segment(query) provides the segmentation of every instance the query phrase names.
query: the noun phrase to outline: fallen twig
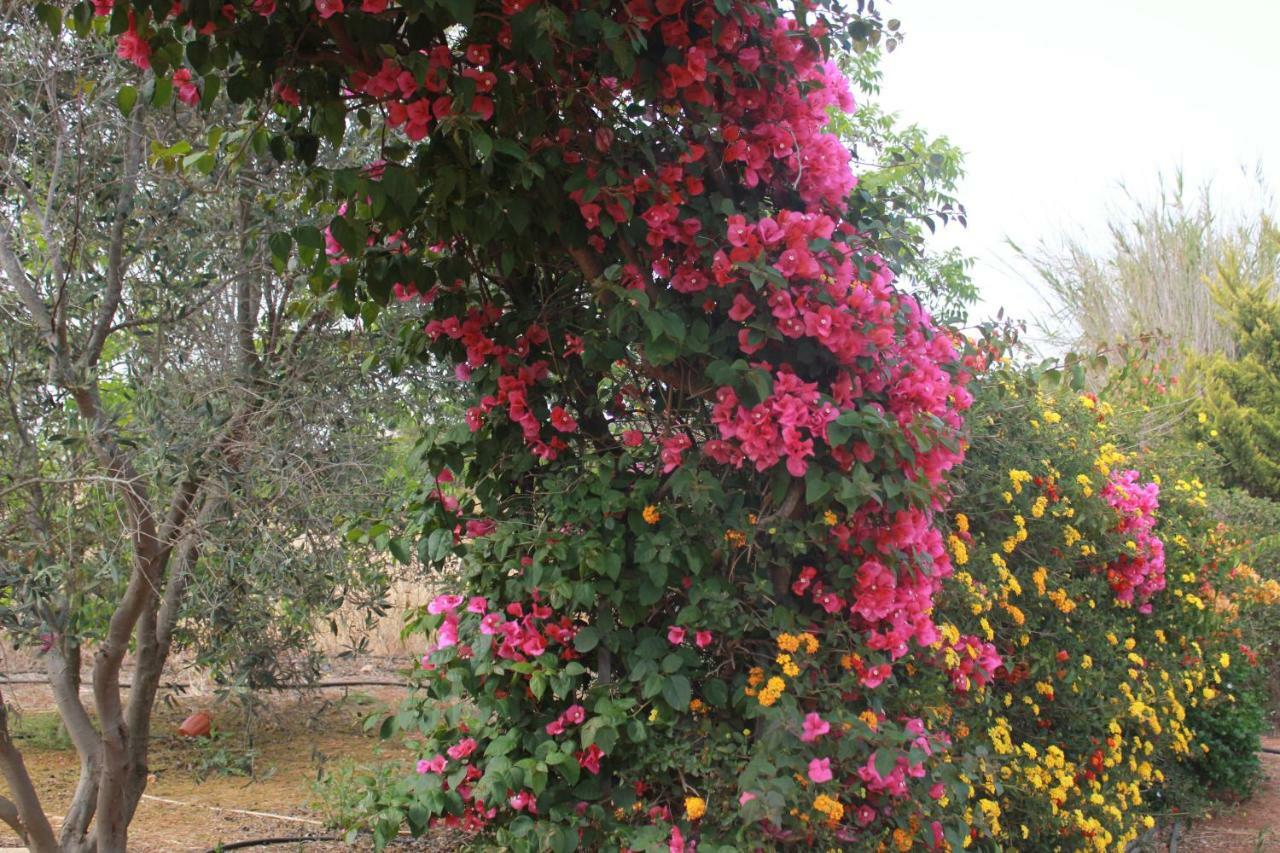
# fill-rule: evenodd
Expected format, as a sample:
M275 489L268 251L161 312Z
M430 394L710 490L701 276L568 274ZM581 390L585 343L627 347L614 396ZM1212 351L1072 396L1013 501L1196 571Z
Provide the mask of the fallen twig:
M339 836L329 835L312 835L310 836L294 836L272 837L246 840L222 844L209 849L206 853L220 853L226 851L251 847L293 843L305 843L341 840Z
M302 690L324 688L364 686L387 686L408 689L414 686L407 682L382 679L357 679L353 680L339 680L310 683L268 685L252 688L256 690ZM0 676L0 685L49 685L49 678L37 676ZM195 685L173 682L165 682L160 685L166 689L187 691L193 689ZM121 686L127 688L132 686L131 682L122 681Z

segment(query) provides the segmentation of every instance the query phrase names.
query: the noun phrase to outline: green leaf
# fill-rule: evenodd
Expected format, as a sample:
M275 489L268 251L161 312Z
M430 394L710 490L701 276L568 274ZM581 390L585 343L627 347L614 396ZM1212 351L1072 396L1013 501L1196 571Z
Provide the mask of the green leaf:
M37 4L36 11L37 18L47 27L51 34L55 37L59 36L61 32L63 23L63 15L60 9L49 3L42 2Z
M433 531L426 541L427 545L426 550L427 555L426 562L438 562L444 559L453 551L453 536L452 531L442 528Z
M209 74L204 76L202 80L203 86L200 103L202 108L209 109L217 97L220 92L221 86L221 80L219 76L215 74Z
M577 652L584 653L590 651L598 645L600 639L598 627L588 625L578 630L574 638L574 646Z
M288 259L293 243L293 239L288 232L279 231L272 234L268 239L268 244L273 260L280 262L278 267L278 271Z
M457 23L468 28L471 24L474 16L475 6L474 0L442 0L442 4L446 7Z
M814 504L831 490L831 484L821 469L817 467L810 467L805 476L805 504Z
M874 764L876 771L883 777L889 776L894 770L897 765L897 760L898 756L895 750L881 749L875 753Z
M139 96L138 90L133 85L124 85L118 92L116 98L116 103L121 113L126 116L130 115L135 107Z
M411 555L408 545L404 539L400 538L394 538L388 541L389 549L394 557L402 564L409 565L411 561Z
M315 250L322 250L325 244L322 232L318 228L308 225L303 225L293 229L293 237L299 246Z
M515 748L517 735L516 731L509 731L496 738L489 744L484 753L486 757L494 757L507 755Z
M167 78L156 78L151 100L152 105L158 108L166 107L171 101L173 94L173 86L171 80Z
M683 675L672 675L664 680L662 688L662 696L671 708L679 712L687 711L692 695L692 689L689 679Z

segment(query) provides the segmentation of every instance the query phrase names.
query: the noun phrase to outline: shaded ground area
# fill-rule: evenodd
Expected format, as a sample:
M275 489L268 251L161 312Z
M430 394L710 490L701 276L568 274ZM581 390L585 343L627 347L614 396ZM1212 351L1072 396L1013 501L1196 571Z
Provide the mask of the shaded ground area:
M397 705L404 691L391 686L354 686L304 692L292 691L262 695L262 705L249 719L237 702L212 696L170 694L158 704L152 755L152 778L131 829L130 850L139 853L202 853L222 843L272 837L331 835L324 822L329 809L316 783L324 772L379 762L408 761L409 754L365 731L365 720ZM14 729L47 809L56 817L66 807L78 775L78 761L58 723L48 688L40 685L4 686L5 699L20 709ZM1221 810L1179 834L1179 853L1280 853L1280 754L1261 754L1265 777L1253 799ZM370 660L333 662L326 680L399 680L400 658ZM176 735L177 725L192 711L204 709L214 718L214 738L190 740ZM273 845L256 849L313 853L353 850L341 841ZM401 850L443 851L455 849L448 835L396 845ZM18 844L0 824L0 849ZM1280 734L1263 738L1264 747L1280 751ZM370 850L372 845L361 841L354 849Z
M1265 777L1254 797L1250 801L1223 808L1209 820L1198 822L1182 834L1179 853L1251 853L1280 851L1280 755L1264 752L1261 757ZM1262 739L1264 747L1280 751L1280 736L1273 735Z
M217 844L266 837L333 834L323 826L326 807L315 783L325 771L381 761L406 760L408 754L364 731L366 718L398 704L404 691L390 686L362 686L303 692L291 691L262 695L263 705L249 717L235 701L209 696L169 696L158 704L151 759L152 779L130 830L130 850L140 853L173 853L210 850ZM47 686L4 686L5 699L19 709L14 729L47 810L56 817L66 808L78 776L78 759L59 725ZM338 665L329 679L397 679L398 661ZM190 712L206 709L213 717L214 735L211 739L188 739L176 735L177 726ZM275 851L301 850L311 853L352 849L342 842L254 848ZM18 843L0 824L0 849ZM427 841L404 845L413 850L446 849Z

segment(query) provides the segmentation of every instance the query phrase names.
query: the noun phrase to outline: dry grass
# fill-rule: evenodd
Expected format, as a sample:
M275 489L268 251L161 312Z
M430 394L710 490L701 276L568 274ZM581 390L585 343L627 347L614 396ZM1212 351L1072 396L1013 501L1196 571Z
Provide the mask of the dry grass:
M238 704L208 696L172 697L158 706L151 760L152 777L131 830L130 850L142 853L205 851L220 842L272 836L325 834L322 816L318 811L315 783L324 770L338 762L405 761L409 756L393 744L381 742L363 730L364 719L397 704L400 690L371 688L366 691L332 691L276 694L248 720ZM22 687L7 698L21 706L15 733L23 744L27 764L48 811L56 817L70 800L78 772L78 760L69 745L57 737L57 723L46 687ZM194 741L176 736L177 723L197 707L209 710L223 735L216 741ZM252 776L226 775L201 769L220 745L234 758L254 751ZM0 848L17 840L0 832ZM346 844L333 844L326 849L346 850ZM326 848L308 844L308 852Z
M391 606L388 612L377 620L371 628L365 628L362 614L349 605L335 614L338 630L335 635L326 624L317 626L316 639L320 651L327 656L336 656L359 646L362 640L366 643L364 653L377 657L397 656L411 653L424 644L420 640L404 639L405 615L411 610L425 605L438 591L435 587L418 582L399 580L392 585L388 595Z
M1255 280L1274 272L1280 248L1280 235L1269 213L1273 206L1267 189L1258 178L1261 198L1257 214L1228 222L1218 213L1207 187L1193 200L1189 197L1178 174L1152 204L1129 196L1129 211L1110 217L1108 247L1100 254L1078 238L1068 236L1055 243L1042 242L1031 251L1015 245L1014 250L1034 268L1054 311L1039 323L1042 335L1059 346L1091 352L1145 334L1170 341L1169 355L1177 362L1184 350L1202 354L1233 351L1232 337L1213 298L1212 287L1224 266L1244 280Z

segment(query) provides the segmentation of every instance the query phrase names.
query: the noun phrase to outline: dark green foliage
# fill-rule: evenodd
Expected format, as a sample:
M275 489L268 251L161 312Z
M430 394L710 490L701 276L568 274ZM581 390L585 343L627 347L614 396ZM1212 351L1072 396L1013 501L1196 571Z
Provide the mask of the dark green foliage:
M1258 755L1259 736L1266 728L1263 700L1260 694L1252 689L1238 692L1235 703L1193 707L1188 712L1188 725L1195 730L1200 741L1208 747L1208 751L1193 761L1191 765L1196 775L1215 796L1247 798L1254 792L1261 777L1261 765Z
M1259 496L1280 497L1280 303L1273 295L1275 283L1270 276L1249 281L1237 272L1239 266L1222 264L1214 294L1222 308L1235 345L1235 358L1218 353L1192 363L1202 383L1209 415L1208 438L1225 460L1231 482ZM1278 239L1273 231L1269 239Z

